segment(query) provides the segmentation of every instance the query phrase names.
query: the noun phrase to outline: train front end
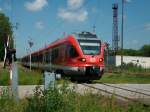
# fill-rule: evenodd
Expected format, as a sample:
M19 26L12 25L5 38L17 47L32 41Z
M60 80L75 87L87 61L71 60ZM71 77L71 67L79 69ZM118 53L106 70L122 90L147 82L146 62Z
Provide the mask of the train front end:
M74 69L74 76L77 80L81 79L86 80L96 80L101 78L104 72L104 46L101 44L101 40L97 38L98 37L94 34L88 32L84 32L77 35L74 35L75 39L76 37L76 42L73 42L73 44L75 48L78 55L76 58L72 58L69 63L72 63L75 67L76 65L76 70Z

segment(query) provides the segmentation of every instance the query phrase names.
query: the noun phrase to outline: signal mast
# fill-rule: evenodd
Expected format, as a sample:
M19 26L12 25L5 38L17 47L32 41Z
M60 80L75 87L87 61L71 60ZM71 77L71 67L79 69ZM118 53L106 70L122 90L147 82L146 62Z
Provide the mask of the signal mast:
M113 25L112 38L112 50L114 51L115 55L118 50L118 44L119 40L118 35L118 5L116 2L115 5L114 3L112 7L113 11Z

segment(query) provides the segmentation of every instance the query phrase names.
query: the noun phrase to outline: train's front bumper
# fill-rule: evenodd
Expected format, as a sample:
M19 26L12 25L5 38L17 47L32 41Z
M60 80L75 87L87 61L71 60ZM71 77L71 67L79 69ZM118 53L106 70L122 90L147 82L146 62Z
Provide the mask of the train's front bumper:
M64 71L65 74L72 75L77 75L90 76L97 76L102 75L104 71L104 67L94 66L89 66L85 67L70 67Z
M95 66L88 66L90 67L86 67L85 75L91 75L89 76L94 75L98 75L98 76L103 74L103 70L104 71L101 67Z

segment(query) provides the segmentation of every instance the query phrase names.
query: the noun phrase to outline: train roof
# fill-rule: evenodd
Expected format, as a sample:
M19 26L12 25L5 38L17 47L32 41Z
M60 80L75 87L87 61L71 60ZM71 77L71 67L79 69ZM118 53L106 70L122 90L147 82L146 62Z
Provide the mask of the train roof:
M73 39L82 40L96 40L100 41L100 40L97 36L96 34L89 32L83 32L79 33L73 33L69 35L68 35L64 38L57 39L57 40L51 43L46 47L38 50L32 53L32 55L36 55L37 54L45 51L49 49L50 48L55 47L53 46L57 46L67 41L73 41Z
M55 41L51 43L47 46L44 48L42 48L32 53L32 55L36 55L37 54L45 51L49 49L50 48L55 47L53 46L57 46L65 42L70 41L75 37L72 35L68 35L64 38L57 39L56 41ZM28 55L27 54L27 56L28 56Z
M73 33L74 37L75 36L77 40L100 40L95 33L87 32L83 32L79 33Z

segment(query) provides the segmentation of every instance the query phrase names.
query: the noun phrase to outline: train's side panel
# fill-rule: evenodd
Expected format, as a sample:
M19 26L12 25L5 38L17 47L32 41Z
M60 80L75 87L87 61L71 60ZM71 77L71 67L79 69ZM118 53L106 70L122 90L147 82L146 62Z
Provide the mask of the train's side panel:
M57 72L60 72L67 76L74 77L76 77L87 78L89 81L91 77L91 80L100 78L103 73L104 69L104 47L105 46L101 45L101 50L99 55L93 55L95 56L89 55L84 55L79 44L75 38L73 38L75 37L71 35L64 39L61 39L58 41L51 44L51 45L44 49L42 49L36 52L32 53L32 67L35 68L39 68L44 70L51 71L53 70ZM29 55L27 56L25 56L22 60L22 64L29 67ZM86 61L84 62L80 60L84 58ZM95 70L97 72L92 72L93 69L93 71ZM98 61L101 59L102 59L102 61ZM93 74L96 73L96 75ZM92 75L90 74L93 73Z

